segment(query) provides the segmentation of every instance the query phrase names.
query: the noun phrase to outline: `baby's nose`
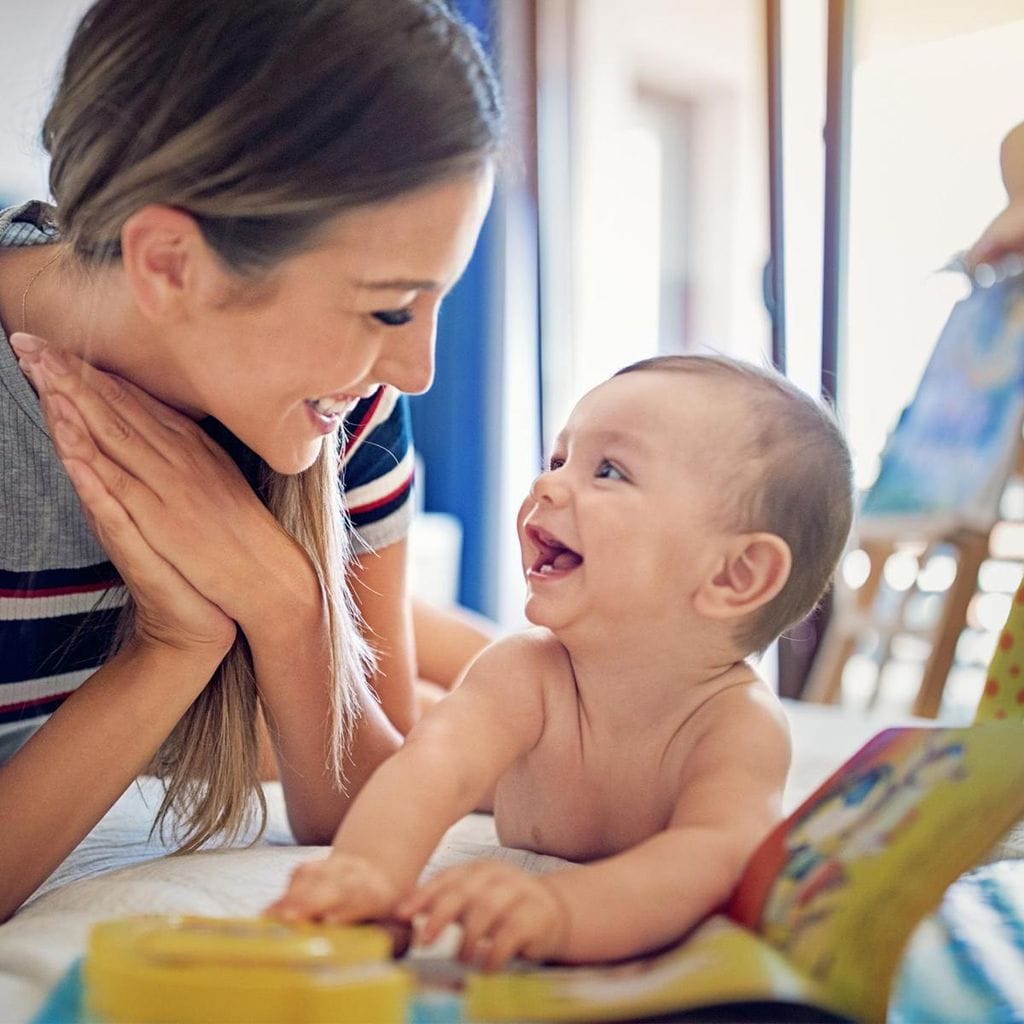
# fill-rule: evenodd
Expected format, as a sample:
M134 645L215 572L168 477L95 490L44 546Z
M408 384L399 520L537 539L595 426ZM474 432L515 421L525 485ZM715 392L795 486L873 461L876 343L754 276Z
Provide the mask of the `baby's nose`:
M537 477L532 485L530 494L534 501L539 503L544 502L556 504L565 498L566 487L561 481L556 470L545 470Z

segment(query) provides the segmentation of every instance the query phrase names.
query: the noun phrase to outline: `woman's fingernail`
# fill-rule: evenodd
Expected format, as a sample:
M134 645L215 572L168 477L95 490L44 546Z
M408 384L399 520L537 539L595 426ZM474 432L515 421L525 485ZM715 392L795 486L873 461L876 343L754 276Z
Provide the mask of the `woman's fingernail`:
M44 346L43 340L33 335L27 334L23 332L14 332L10 337L10 341L13 348L20 353L28 354L40 351Z
M68 365L63 356L48 346L42 351L41 361L47 369L58 375L62 375L68 373Z

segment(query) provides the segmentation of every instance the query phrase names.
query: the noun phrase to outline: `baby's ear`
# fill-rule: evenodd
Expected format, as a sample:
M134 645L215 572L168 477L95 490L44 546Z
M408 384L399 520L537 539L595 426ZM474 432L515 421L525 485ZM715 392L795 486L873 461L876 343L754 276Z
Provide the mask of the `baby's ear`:
M792 560L789 544L776 534L761 532L737 535L726 548L714 573L701 586L694 597L697 612L709 618L723 620L746 616L767 604L782 590L790 575Z

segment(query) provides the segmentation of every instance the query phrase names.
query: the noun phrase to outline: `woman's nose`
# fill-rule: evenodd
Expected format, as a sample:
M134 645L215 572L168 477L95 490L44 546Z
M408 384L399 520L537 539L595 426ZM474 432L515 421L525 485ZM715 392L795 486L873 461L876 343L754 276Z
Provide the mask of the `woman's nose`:
M383 383L387 383L408 394L419 394L428 390L433 382L435 362L434 355L436 335L436 320L432 319L421 327L416 323L410 324L403 332L402 337L389 342L376 363L374 376Z

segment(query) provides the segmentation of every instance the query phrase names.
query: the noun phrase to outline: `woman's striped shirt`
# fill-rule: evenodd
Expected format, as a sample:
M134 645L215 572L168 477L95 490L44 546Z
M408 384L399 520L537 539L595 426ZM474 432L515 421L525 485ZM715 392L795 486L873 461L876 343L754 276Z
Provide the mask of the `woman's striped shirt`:
M21 371L3 330L0 326L0 762L13 751L16 739L41 722L103 663L111 647L115 624L126 594L116 572L90 530L73 489L53 449L37 397ZM405 537L413 510L410 498L414 459L407 399L390 387L382 387L354 407L346 421L347 442L343 458L343 490L350 520L361 544L374 550ZM0 212L0 247L49 244L57 239L45 204L35 202ZM255 487L262 466L258 458L213 419L202 424L232 455Z

